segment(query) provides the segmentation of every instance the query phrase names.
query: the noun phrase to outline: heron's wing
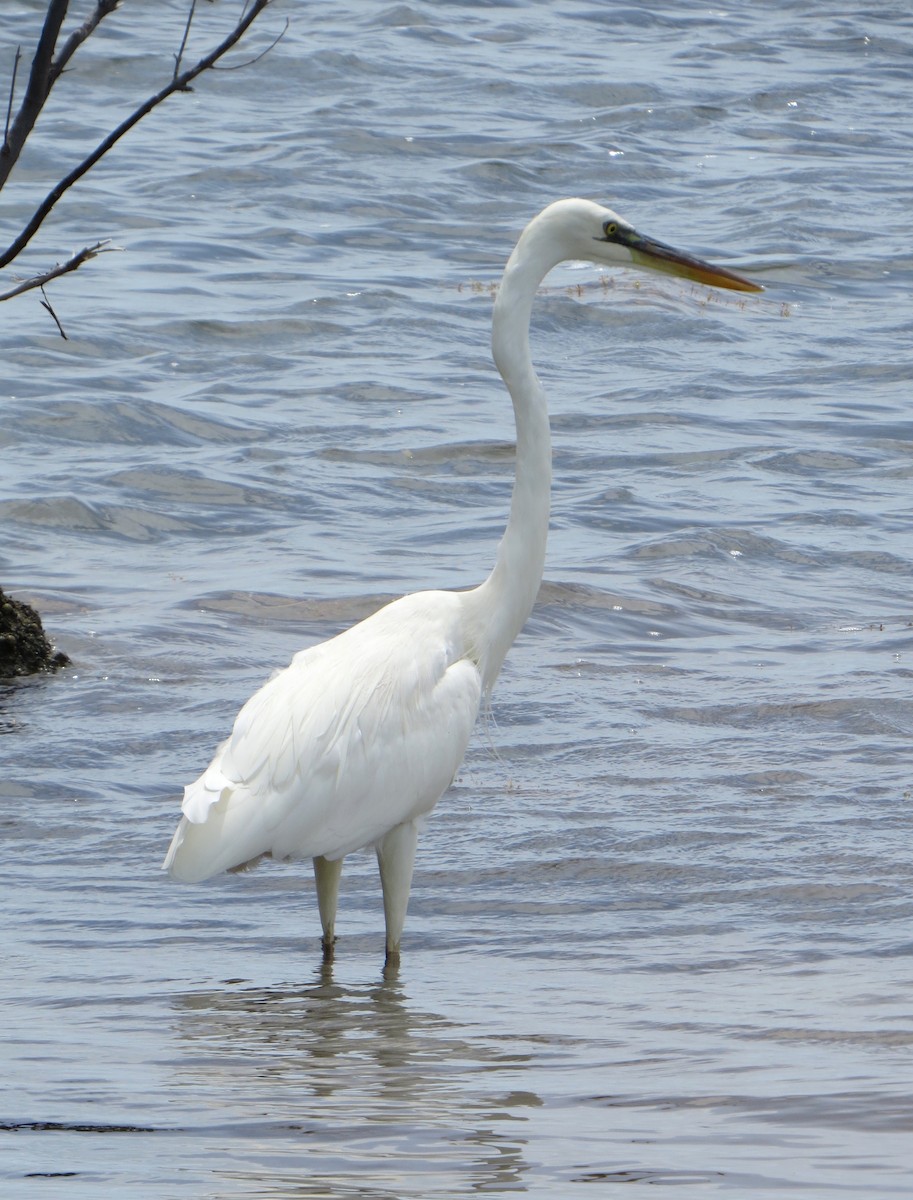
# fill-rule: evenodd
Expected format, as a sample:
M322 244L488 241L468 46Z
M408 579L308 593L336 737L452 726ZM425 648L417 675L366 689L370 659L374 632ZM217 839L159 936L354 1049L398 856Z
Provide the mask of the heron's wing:
M397 824L431 809L459 768L479 707L482 686L478 668L466 655L458 596L451 593L420 593L394 603L338 637L303 652L248 701L207 771L185 791L184 814L166 863L178 878L201 879L261 855L337 857L377 840Z

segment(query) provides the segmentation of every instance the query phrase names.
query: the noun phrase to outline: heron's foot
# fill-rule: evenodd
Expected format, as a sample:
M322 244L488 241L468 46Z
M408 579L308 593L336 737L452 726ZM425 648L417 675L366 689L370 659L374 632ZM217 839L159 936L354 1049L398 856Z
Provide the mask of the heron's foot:
M329 938L323 937L321 941L323 963L330 963L334 962L335 952L336 936Z

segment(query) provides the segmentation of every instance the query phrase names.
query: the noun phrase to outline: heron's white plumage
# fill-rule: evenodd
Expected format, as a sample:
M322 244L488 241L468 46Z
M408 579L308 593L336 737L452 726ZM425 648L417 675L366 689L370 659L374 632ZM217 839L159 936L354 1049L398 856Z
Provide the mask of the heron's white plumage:
M458 593L426 592L403 597L334 638L296 654L290 666L271 679L240 710L230 737L220 748L209 768L185 790L181 821L164 864L179 881L196 882L267 853L279 858L336 858L376 842L393 827L426 813L450 784L462 760L482 697L481 671L471 657Z
M176 879L195 882L262 856L313 858L326 952L332 953L340 858L351 851L375 843L383 886L388 955L397 955L412 874L418 818L434 807L461 763L483 696L491 691L507 651L532 609L543 570L548 525L551 460L549 424L545 396L533 370L528 341L530 314L537 288L550 269L565 259L586 259L609 265L638 265L731 289L760 290L751 282L640 235L618 215L589 201L576 199L554 202L528 224L509 259L493 310L492 353L513 402L517 433L516 472L509 517L492 572L479 587L462 593L431 591L401 598L335 638L302 652L243 706L232 732L202 776L185 790L183 814L164 863Z

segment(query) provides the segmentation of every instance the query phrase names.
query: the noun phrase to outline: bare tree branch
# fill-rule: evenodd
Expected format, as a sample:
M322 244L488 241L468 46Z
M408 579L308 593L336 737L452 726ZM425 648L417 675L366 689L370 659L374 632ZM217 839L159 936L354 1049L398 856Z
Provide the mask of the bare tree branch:
M25 281L0 296L0 302L10 299L34 288L43 288L45 284L58 277L75 270L85 262L96 257L101 253L113 251L115 247L110 247L106 241L101 241L90 247L85 247L64 263L60 264L46 272Z
M6 116L4 128L3 150L6 150L9 145L9 140L10 126L19 64L21 60L21 46L16 49L11 77L9 96Z
M180 46L175 57L175 63L173 77L177 78L189 36L191 27L195 13L196 4L196 0L191 0L191 2Z
M68 340L68 336L64 330L62 325L46 294L43 285L41 288L42 297L41 304L53 319L63 340Z
M120 0L97 0L95 9L82 25L69 36L59 54L52 58L61 23L68 7L68 0L52 0L48 10L26 93L14 123L10 125L18 64L22 49L17 50L10 90L9 105L3 144L0 154L0 189L9 176L53 86L75 51L91 34L102 20L119 6Z
M192 80L211 67L242 38L252 23L272 0L253 0L229 34L208 54L198 61L196 65L175 76L168 85L147 100L106 137L86 158L54 187L33 215L20 234L0 256L0 269L14 260L31 240L62 195L95 165L111 148L145 116L175 92L187 90ZM60 7L66 11L66 0L51 0L51 7ZM50 8L41 39L44 41L51 15ZM46 61L44 71L51 69ZM36 64L41 49L36 54ZM35 75L35 64L31 75ZM18 113L14 128L19 119Z
M97 0L95 10L78 29L71 34L61 50L52 63L49 86L53 86L59 76L63 71L76 49L92 34L103 18L116 10L120 4L120 0Z
M34 57L25 95L0 152L0 187L4 183L16 161L50 91L52 62L53 55L60 29L67 12L68 0L50 0L45 20Z
M271 52L278 43L284 38L290 27L290 20L286 18L285 25L278 35L259 53L249 59L229 65L221 66L214 66L212 70L220 72L227 72L245 69L255 64Z

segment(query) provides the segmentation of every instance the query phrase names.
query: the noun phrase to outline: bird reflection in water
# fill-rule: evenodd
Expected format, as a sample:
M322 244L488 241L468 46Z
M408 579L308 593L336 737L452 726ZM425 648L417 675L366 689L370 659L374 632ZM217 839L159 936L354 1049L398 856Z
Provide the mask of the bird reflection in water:
M352 986L335 979L333 963L321 963L311 984L256 987L238 979L219 988L176 996L174 1074L218 1116L216 1125L194 1130L196 1142L220 1147L211 1171L256 1184L258 1195L348 1195L397 1196L422 1193L440 1188L442 1177L462 1176L466 1190L521 1188L528 1170L522 1108L540 1104L537 1096L516 1092L516 1075L531 1058L527 1050L506 1048L503 1040L419 1009L409 999L395 967L388 966L377 984Z

